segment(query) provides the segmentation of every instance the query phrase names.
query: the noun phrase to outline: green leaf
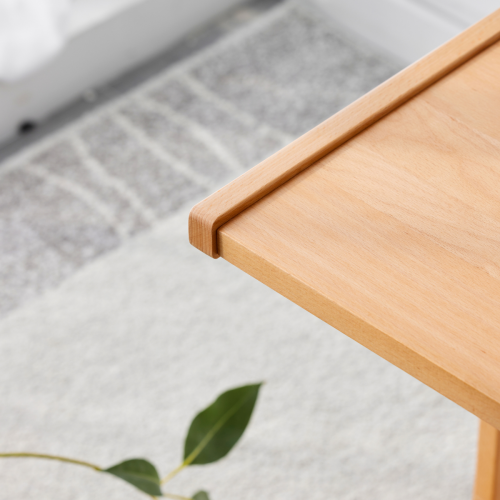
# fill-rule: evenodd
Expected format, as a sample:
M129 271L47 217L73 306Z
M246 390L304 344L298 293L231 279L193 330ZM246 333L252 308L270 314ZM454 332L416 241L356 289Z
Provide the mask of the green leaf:
M160 478L156 469L149 461L142 459L130 459L102 471L118 477L131 484L140 490L152 496L163 496L160 487Z
M200 491L193 495L192 500L210 500L210 498L207 492L203 491Z
M261 384L255 384L229 390L218 397L215 402L197 415L192 422L186 438L184 452L184 464L189 465L198 465L212 463L226 456L241 437L248 424L256 402Z

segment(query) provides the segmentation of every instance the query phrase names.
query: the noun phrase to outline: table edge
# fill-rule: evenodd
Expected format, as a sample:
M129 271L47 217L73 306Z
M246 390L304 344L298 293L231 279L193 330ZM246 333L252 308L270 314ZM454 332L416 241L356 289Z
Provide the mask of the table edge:
M192 245L213 258L218 258L217 230L225 223L311 165L446 75L500 39L500 8L494 12L397 74L251 169L194 206L189 215L189 240Z
M373 325L368 321L357 316L346 308L330 299L315 288L259 254L257 249L250 250L222 227L219 233L221 254L222 258L344 334L465 409L496 428L500 430L500 400L492 396L487 389L458 376L436 360L414 350Z

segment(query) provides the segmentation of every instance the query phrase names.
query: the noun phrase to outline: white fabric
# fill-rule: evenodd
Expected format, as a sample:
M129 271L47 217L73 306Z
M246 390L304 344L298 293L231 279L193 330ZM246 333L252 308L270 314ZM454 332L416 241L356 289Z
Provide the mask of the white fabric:
M16 81L26 76L37 69L58 52L63 46L65 37L64 28L71 0L0 0L0 80L7 81Z

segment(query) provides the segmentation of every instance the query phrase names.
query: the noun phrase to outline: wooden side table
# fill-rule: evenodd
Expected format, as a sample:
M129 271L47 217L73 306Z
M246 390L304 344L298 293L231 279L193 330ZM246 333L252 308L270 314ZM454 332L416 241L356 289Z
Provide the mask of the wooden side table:
M481 418L475 500L500 500L500 353L500 41L500 9L383 84L194 207L190 215L190 243L214 258L220 256Z

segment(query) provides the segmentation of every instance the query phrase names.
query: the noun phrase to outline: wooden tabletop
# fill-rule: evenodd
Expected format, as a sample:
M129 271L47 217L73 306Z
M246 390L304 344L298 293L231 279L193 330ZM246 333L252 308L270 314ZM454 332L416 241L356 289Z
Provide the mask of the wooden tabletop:
M500 15L499 10L442 48L399 75L390 84L385 84L346 115L349 127L334 117L330 123L329 148L312 147L302 138L295 142L295 154L310 160L290 160L290 149L281 154L282 169L294 170L288 178L281 171L275 174L276 185L269 186L270 166L250 173L195 207L190 221L191 242L208 253L225 259L491 424L500 429L500 41ZM383 96L392 92L392 104L379 103ZM339 125L351 129L340 139ZM371 121L361 114L371 105ZM246 190L257 193L250 202ZM395 84L405 88L397 94Z

